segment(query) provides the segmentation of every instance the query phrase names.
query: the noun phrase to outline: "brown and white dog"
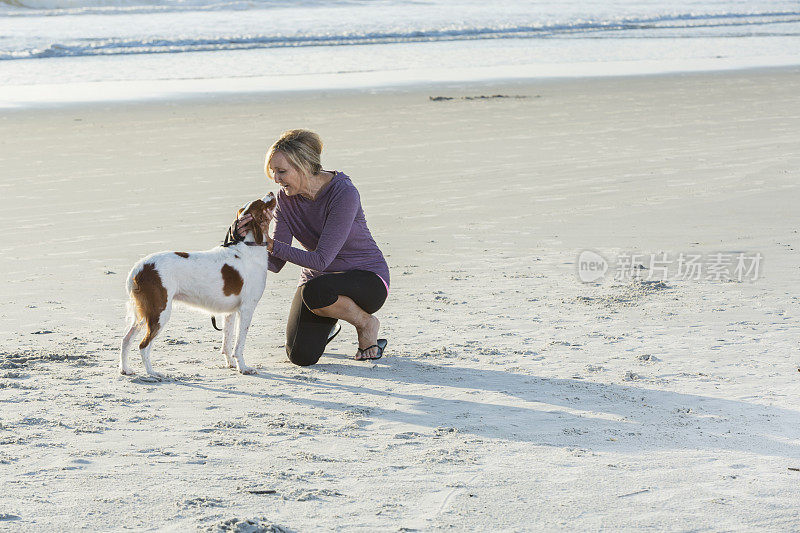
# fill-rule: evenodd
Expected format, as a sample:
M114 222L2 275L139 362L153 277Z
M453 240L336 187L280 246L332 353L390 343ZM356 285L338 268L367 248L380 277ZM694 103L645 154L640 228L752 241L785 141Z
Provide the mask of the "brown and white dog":
M154 376L163 377L152 369L149 356L153 340L169 320L173 302L177 301L211 313L225 315L222 350L227 366L238 369L242 374L252 374L257 372L245 364L243 354L245 340L255 308L263 293L266 282L268 256L261 227L267 223L264 209L274 210L276 203L274 195L270 192L262 199L253 201L238 210L237 217L249 212L254 220L244 241L228 246L218 246L208 251L194 252L162 252L147 256L134 265L127 278L129 330L122 339L119 368L121 374L130 375L135 373L128 364L128 351L134 335L143 328L146 333L139 347L146 373ZM235 350L232 342L238 317L238 327Z

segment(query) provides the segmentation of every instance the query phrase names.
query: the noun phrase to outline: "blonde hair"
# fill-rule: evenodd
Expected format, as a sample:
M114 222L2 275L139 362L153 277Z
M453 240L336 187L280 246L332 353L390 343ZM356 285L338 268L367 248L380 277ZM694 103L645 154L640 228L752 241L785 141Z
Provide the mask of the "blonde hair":
M321 170L321 155L323 144L318 134L309 130L299 129L293 129L283 133L267 152L265 163L265 172L271 179L273 176L270 163L275 154L279 152L283 154L296 169L308 175L317 175Z

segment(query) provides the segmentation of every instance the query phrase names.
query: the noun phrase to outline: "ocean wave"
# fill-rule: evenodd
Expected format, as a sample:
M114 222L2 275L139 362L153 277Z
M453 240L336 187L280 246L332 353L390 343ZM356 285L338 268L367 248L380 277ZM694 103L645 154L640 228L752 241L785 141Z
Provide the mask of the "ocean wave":
M610 21L585 21L559 25L443 28L397 31L330 34L270 35L230 35L189 38L143 38L139 39L107 38L77 39L38 47L15 50L0 50L0 60L87 56L103 56L249 49L382 44L465 40L550 38L586 35L595 37L599 34L615 32L614 37L620 37L619 33L628 30L654 30L653 36L658 37L658 30L675 30L745 26L749 28L771 24L800 23L800 12L776 12L772 13L683 14Z
M0 0L0 15L13 17L74 15L91 14L134 14L191 11L241 10L279 8L286 7L286 0L119 0ZM354 4L354 0L294 0L291 7L313 7Z

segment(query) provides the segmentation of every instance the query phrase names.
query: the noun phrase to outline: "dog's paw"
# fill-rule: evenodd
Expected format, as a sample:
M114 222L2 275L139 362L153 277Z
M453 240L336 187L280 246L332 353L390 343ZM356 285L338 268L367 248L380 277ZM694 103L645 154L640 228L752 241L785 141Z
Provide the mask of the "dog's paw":
M161 373L153 371L148 372L148 374L153 377L161 379L165 378L165 375Z
M257 370L255 368L244 366L246 367L243 367L239 368L239 372L244 375L254 375L258 374Z
M119 371L121 375L125 375L130 376L135 375L135 373L132 369L128 368L120 368Z

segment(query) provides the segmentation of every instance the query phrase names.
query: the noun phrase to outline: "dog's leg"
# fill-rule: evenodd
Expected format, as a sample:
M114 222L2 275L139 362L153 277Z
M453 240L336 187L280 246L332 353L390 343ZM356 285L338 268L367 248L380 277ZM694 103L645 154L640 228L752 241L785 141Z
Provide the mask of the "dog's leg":
M129 348L134 335L140 329L136 318L135 317L128 331L123 338L121 344L119 370L122 375L132 375L136 373L129 367L128 360Z
M242 305L238 312L238 335L234 354L237 364L239 372L243 374L257 374L256 369L247 366L244 361L243 354L245 341L252 319L255 306L246 306Z
M149 343L142 348L140 348L140 352L145 369L148 374L157 377L164 377L164 375L153 370L150 360L150 353L152 346L152 340L156 335L152 335Z
M235 327L237 316L235 312L225 316L224 321L222 351L226 361L226 365L230 368L236 368L236 364L233 356Z
M147 374L157 377L164 377L164 375L153 370L149 357L153 341L159 332L164 328L170 317L172 300L167 300L165 308L157 318L147 318L147 325L148 331L146 336L140 344L140 352Z

